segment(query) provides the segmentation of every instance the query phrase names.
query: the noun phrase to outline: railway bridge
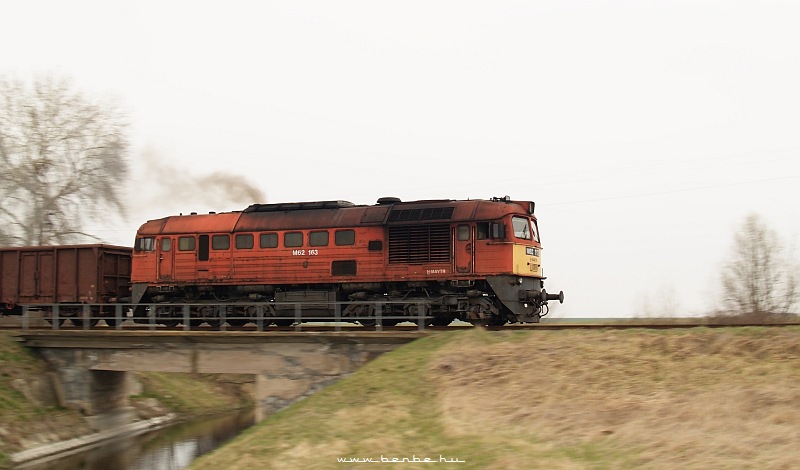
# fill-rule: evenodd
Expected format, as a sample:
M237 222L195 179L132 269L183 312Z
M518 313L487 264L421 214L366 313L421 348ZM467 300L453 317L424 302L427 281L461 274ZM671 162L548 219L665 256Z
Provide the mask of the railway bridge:
M353 372L362 365L382 354L426 334L422 331L364 332L270 332L154 331L38 330L16 332L17 339L27 346L36 350L53 368L57 377L54 386L59 403L63 406L82 411L91 425L97 430L113 428L134 420L134 416L129 400L131 371L152 371L186 373L234 373L255 375L255 414L257 420Z

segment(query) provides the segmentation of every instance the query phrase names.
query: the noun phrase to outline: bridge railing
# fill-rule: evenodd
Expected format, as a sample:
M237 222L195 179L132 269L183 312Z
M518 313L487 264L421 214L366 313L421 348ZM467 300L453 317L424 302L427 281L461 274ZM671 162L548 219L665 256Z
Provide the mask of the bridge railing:
M399 323L415 324L418 330L422 330L433 324L434 317L430 315L431 303L426 301L400 302L360 301L359 305L367 306L372 310L367 316L342 313L352 302L296 302L236 302L212 304L206 303L162 304L38 304L34 306L22 305L20 322L22 329L40 328L48 324L53 329L61 329L67 321L74 327L85 329L101 328L126 329L136 328L193 330L203 327L223 331L245 325L251 330L264 331L293 329L300 332L304 327L317 326L323 323L339 331L343 328L356 328L381 330ZM394 310L394 306L412 310L413 315L386 314L386 310ZM196 311L201 308L210 309L212 315L197 316ZM144 305L146 314L139 316L133 313L138 307L140 311ZM321 314L332 310L332 314Z

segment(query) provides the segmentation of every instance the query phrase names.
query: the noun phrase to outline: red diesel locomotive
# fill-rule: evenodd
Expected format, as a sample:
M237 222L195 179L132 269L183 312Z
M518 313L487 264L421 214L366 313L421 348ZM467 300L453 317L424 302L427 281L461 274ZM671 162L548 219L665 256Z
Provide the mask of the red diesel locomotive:
M299 307L303 315L326 316L373 325L377 314L385 325L424 318L433 325L446 325L456 318L477 324L500 325L510 322L538 322L551 300L563 301L563 293L549 294L545 291L541 260L541 247L533 201L513 201L507 197L488 200L435 200L404 202L396 198L380 198L376 205L357 205L344 201L330 201L252 205L240 212L181 215L147 221L137 232L132 261L131 286L136 320L145 321L154 314L157 322L174 326L185 319L184 304L190 304L189 317L192 324L226 322L235 325L258 320L287 325L293 322Z

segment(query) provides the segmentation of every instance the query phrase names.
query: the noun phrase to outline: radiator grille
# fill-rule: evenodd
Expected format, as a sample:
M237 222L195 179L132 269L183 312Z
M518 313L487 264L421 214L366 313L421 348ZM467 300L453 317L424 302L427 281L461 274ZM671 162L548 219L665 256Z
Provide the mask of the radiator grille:
M449 263L451 259L450 230L449 225L420 225L413 226L389 227L389 263L423 264L430 263Z
M420 221L431 220L450 220L454 211L454 207L448 207L417 208L413 209L394 209L389 213L388 222Z

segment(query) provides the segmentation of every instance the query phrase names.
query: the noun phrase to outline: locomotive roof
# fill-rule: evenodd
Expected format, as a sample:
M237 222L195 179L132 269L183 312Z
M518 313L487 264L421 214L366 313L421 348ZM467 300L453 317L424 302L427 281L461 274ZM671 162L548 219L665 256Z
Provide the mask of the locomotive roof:
M513 201L507 197L488 200L426 200L403 202L396 198L381 198L377 205L356 205L347 201L326 201L268 204L253 204L243 211L219 213L172 216L146 222L139 230L138 235L201 233L255 232L269 230L297 230L315 228L353 227L370 225L435 223L439 220L443 223L477 220L496 220L510 213L532 213L533 203L528 201Z

